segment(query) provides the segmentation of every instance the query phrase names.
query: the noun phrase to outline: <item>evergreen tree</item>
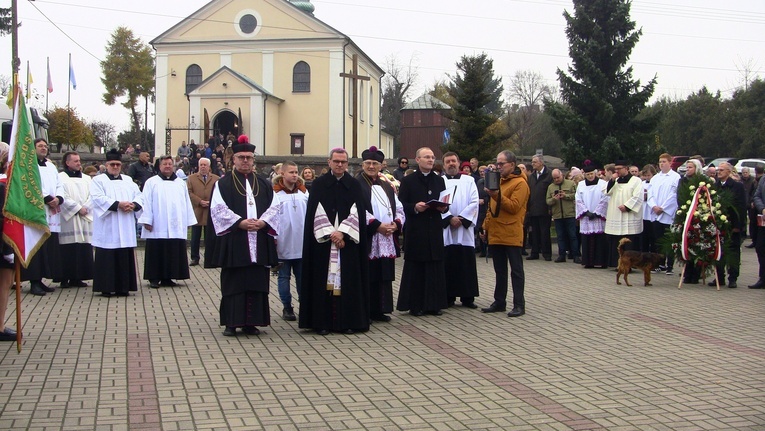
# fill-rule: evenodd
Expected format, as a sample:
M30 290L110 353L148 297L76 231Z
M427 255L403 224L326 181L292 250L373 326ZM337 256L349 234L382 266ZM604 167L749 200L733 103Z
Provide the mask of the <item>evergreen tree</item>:
M642 32L635 29L635 23L630 20L631 0L573 0L574 15L563 12L567 23L566 32L569 42L569 54L572 60L567 73L558 68L557 72L561 89L561 103L546 99L545 106L548 113L552 118L554 127L564 142L563 159L569 165L581 163L586 158L602 164L618 159L625 158L636 164L652 161L658 152L652 133L658 121L658 115L640 115L654 91L656 78L641 88L640 81L632 79L632 67L624 68Z
M464 161L474 156L480 160L489 160L496 155L499 144L508 137L506 132L497 133L502 127L495 126L502 114L501 96L503 89L501 78L494 78L493 60L483 53L475 56L463 56L457 64L458 70L448 88L448 93L454 99L453 110L449 115L452 121L451 130L451 140L445 149L457 152Z
M118 97L126 96L127 100L121 105L130 110L133 129L137 131L141 130L140 119L140 112L136 109L139 98L153 97L154 85L154 60L151 49L139 39L134 36L132 30L125 27L120 27L115 30L106 48L107 54L106 59L101 62L103 75L101 79L106 89L103 99L106 104L113 105Z
M12 12L11 8L0 8L0 36L11 34L13 26L12 23Z

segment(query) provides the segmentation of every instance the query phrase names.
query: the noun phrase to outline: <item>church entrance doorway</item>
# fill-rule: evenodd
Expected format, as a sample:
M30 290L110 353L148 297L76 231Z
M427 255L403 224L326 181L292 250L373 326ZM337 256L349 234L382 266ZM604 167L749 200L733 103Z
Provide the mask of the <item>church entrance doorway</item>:
M223 111L216 115L213 121L213 129L215 134L223 134L224 137L231 133L235 136L239 136L240 132L240 126L237 115L230 111Z

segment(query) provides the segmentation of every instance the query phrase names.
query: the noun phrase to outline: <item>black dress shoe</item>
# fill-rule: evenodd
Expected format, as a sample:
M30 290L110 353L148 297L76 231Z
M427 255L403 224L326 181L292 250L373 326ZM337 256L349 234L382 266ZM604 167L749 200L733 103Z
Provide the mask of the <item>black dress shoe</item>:
M377 314L371 316L371 320L373 321L382 322L387 322L391 321L391 317L387 315L383 314Z
M108 298L114 295L114 293L110 292L102 292L101 295L102 297L106 297Z
M198 266L199 264L199 260L192 260L189 264L189 266Z
M433 310L431 311L426 311L425 314L437 316L443 315L443 312L440 310Z
M562 263L566 262L566 257L564 256L559 256L555 261L555 263Z
M526 256L526 260L538 260L540 258L539 255L535 255L533 254L527 257Z
M490 306L486 308L482 308L481 311L485 313L503 312L507 309L505 304L499 304L495 302L490 305Z
M574 263L577 264L582 264L582 261L580 257L575 257L573 260Z
M329 334L329 331L325 329L317 329L315 331L317 335L325 336Z
M296 321L297 318L292 307L289 308L284 308L283 311L282 318L286 321Z
M765 289L765 280L761 279L754 284L747 287L750 289Z
M525 314L525 309L520 307L514 307L511 311L507 313L508 318L509 317L517 317L521 316Z
M150 280L149 283L149 287L152 288L156 289L160 287L160 285L159 281L155 280Z
M177 285L179 284L170 279L166 279L168 280L162 280L161 283L162 286L173 287L179 286Z
M260 334L260 330L257 327L253 326L244 326L243 328L243 332L248 335L258 335Z
M68 283L69 287L86 287L89 285L81 280L70 280Z
M35 283L31 285L30 292L32 295L39 296L45 296L47 293L41 286Z
M5 341L16 341L16 337L17 338L15 334L14 335L8 334L4 332L0 332L0 342Z
M408 314L412 316L419 317L424 315L425 314L421 311L410 310Z
M59 285L59 288L69 288L71 285L67 282L69 281L63 280L65 281L61 281Z
M462 306L467 308L474 309L478 308L478 306L473 302L469 302L465 303L462 303Z
M15 338L17 334L15 330L9 327L5 327L3 331L1 333L12 336Z
M713 280L707 283L708 286L713 287L717 286L717 282ZM723 286L724 286L724 282L720 282L720 285Z
M37 282L43 291L48 292L48 293L56 291L55 290L55 288L48 286L41 282Z
M225 336L229 336L227 337L236 336L236 328L226 326L223 332L224 337Z
M737 288L737 282L735 281L729 281L728 286L726 287L731 288Z

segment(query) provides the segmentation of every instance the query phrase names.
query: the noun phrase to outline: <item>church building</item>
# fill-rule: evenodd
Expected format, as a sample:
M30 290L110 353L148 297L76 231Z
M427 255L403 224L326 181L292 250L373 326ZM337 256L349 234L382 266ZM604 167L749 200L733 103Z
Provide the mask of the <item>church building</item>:
M271 156L301 154L317 156L326 155L334 147L345 147L353 158L371 145L380 146L382 134L379 119L382 70L347 36L316 18L311 1L265 0L213 0L150 42L156 51L156 154L175 154L182 141L205 144L211 135L246 134L255 146L257 154ZM358 139L354 155L354 130Z

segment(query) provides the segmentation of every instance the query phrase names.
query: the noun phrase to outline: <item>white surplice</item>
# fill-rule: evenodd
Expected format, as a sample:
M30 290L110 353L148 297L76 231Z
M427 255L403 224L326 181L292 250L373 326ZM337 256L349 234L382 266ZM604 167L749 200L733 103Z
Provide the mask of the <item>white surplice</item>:
M653 211L651 221L658 221L663 224L668 225L672 224L673 220L678 208L677 201L677 189L680 179L680 175L672 169L666 173L660 172L653 176L651 180L651 187L649 191L647 205L651 208L658 206L662 208L663 212L657 216Z
M611 235L630 235L642 233L643 229L643 183L638 177L632 176L627 183L615 183L609 191L607 182L603 187L603 192L610 197L607 213L605 229L605 233ZM619 208L621 204L630 210L622 213Z
M41 179L41 186L42 194L44 198L48 196L54 197L59 196L64 197L64 190L59 175L58 170L54 164L50 161L46 159L45 166L39 166L39 171ZM60 213L60 208L53 209L47 205L45 205L46 210L47 222L51 232L59 233L61 228Z
M277 237L277 253L280 260L289 260L302 258L304 227L309 193L298 190L293 193L287 193L284 189L275 194L282 203L279 207L280 226L289 226L289 229L283 229Z
M607 215L607 210L609 197L602 192L608 183L602 179L591 185L587 185L586 180L580 181L577 186L575 197L576 207L576 217L580 222L580 233L586 235L604 233L605 221L604 219ZM599 216L591 220L583 215L589 211Z
M181 179L177 177L173 180L167 180L156 174L144 183L142 202L143 210L138 222L142 224L151 225L153 230L142 229L141 237L145 239L186 239L188 235L188 227L195 225L197 221L188 192L187 184Z
M90 188L92 181L90 176L84 174L80 177L71 177L65 172L61 172L59 175L64 191L64 201L61 207L61 231L59 235L59 244L87 243L91 243L93 225L92 206L90 196ZM86 208L88 212L85 216L78 213L82 208Z
M445 218L450 215L455 216L459 216L472 222L471 226L466 228L462 225L455 228L450 225L444 229L444 246L457 245L471 247L475 247L475 237L474 232L478 217L479 201L479 197L477 187L474 178L468 175L460 175L459 178L453 179L444 178L446 186L446 190L452 190L456 185L456 192L448 211L443 214L441 218Z
M216 183L213 192L210 203L210 216L217 236L221 236L227 234L242 217L229 208L226 202L223 198L218 187L219 183ZM261 215L260 219L272 228L268 235L277 236L281 230L279 214L282 203L278 195L274 192L270 205ZM245 194L247 213L246 219L258 219L257 210L257 203L249 179L245 179ZM258 263L257 254L257 237L258 231L247 231L250 261L254 263Z
M371 197L372 217L376 220L384 224L391 223L398 219L402 227L405 223L405 216L403 206L394 192L394 198L395 208L391 208L390 200L388 196L380 185L375 184L371 186ZM392 235L385 235L375 231L371 241L371 250L369 255L370 259L381 258L396 258L396 249L393 237ZM368 225L371 220L369 216Z
M115 249L136 247L136 212L124 212L118 209L114 211L109 209L117 202L126 201L140 203L140 191L138 187L129 176L121 175L119 180L112 180L107 173L95 177L91 182L90 195L94 216L92 246L108 249Z

